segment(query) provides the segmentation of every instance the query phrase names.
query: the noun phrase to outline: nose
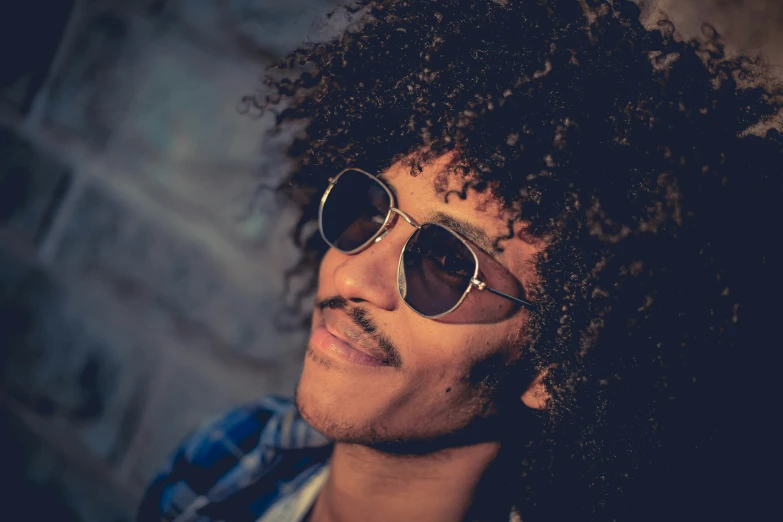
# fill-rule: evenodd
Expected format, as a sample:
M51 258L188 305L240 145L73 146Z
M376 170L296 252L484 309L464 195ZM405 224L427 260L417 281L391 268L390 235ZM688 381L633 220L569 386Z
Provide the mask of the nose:
M338 294L344 298L355 303L367 303L388 311L393 311L401 304L397 286L397 268L402 248L413 230L398 220L388 232L366 249L356 254L349 255L330 249L327 255L340 257L333 271L333 281Z

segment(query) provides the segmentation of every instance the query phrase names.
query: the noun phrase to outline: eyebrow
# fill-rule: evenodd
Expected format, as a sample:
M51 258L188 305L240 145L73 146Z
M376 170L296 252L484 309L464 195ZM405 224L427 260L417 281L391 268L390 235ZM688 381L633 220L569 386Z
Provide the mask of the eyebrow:
M469 222L448 214L439 211L430 215L427 221L435 222L446 226L457 232L477 245L483 250L488 253L499 252L494 248L494 243L484 230Z

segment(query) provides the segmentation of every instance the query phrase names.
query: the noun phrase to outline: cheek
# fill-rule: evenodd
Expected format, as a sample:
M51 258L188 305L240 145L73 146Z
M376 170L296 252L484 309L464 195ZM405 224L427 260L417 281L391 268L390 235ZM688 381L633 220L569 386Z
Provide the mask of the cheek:
M434 322L431 327L421 326L413 330L402 343L407 349L411 372L411 380L419 391L427 390L428 394L439 395L446 392L455 395L475 392L483 377L508 363L513 357L512 344L507 339L514 336L507 334L508 328L471 325L460 326L454 325L444 325Z
M412 430L429 429L446 431L463 426L475 419L490 414L494 409L494 395L491 388L484 387L485 382L493 383L492 376L507 363L509 351L488 340L486 335L478 335L467 338L444 333L431 337L435 332L420 332L421 337L427 337L427 341L420 339L420 343L429 342L428 349L410 355L412 365L390 411L395 411L392 424L406 426Z

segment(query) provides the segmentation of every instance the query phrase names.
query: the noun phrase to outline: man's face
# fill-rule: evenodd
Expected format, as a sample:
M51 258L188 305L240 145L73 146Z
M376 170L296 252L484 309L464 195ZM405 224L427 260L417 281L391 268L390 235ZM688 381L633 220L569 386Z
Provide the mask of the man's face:
M316 307L303 372L297 390L297 403L303 416L317 429L333 440L365 444L434 438L464 428L477 419L493 414L492 398L482 383L490 368L512 363L519 357L529 312L508 300L474 288L455 312L434 320L420 316L406 305L398 292L397 267L404 244L415 229L399 218L386 236L362 252L350 256L330 248L320 265ZM411 176L408 167L398 163L379 176L395 192L396 206L419 224L427 221L442 222L468 239L479 257L480 277L490 287L524 299L523 289L536 279L532 260L539 248L518 238L523 225L514 224L514 237L499 242L503 252L492 251L495 239L509 237L509 212L490 196L469 191L466 200L452 194L447 200L441 181L439 191L435 184L450 158L444 157L427 165L419 176ZM463 181L451 176L448 189L460 189ZM529 383L519 383L517 400ZM386 363L367 354L385 354Z

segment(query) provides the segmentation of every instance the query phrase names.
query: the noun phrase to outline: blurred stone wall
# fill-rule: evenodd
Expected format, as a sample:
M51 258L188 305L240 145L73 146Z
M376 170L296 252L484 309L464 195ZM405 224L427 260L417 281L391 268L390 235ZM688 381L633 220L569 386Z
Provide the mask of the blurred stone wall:
M296 253L287 237L294 213L256 187L274 182L285 164L275 147L262 148L261 137L271 120L239 115L240 98L256 89L263 67L303 41L328 37L327 28L318 21L338 0L28 0L3 7L0 22L0 314L0 474L0 497L10 520L129 521L145 485L168 451L196 424L250 398L269 393L291 395L303 357L304 333L275 329L273 322L281 300L283 271L295 261ZM665 0L649 3L644 13L651 21L663 7L687 36L697 34L701 18L708 19L743 49L765 48L773 61L783 63L781 3L771 1Z
M294 215L268 194L256 192L260 183L273 184L284 163L273 147L262 152L261 137L272 121L239 114L241 97L257 89L264 66L305 40L324 36L320 18L334 7L332 0L88 0L32 1L2 8L3 59L0 84L0 407L3 464L1 495L5 514L19 512L19 520L60 520L109 521L130 520L144 486L171 448L196 424L252 397L271 393L291 395L304 354L304 333L282 331L273 325L283 291L282 274L298 255L287 237Z

